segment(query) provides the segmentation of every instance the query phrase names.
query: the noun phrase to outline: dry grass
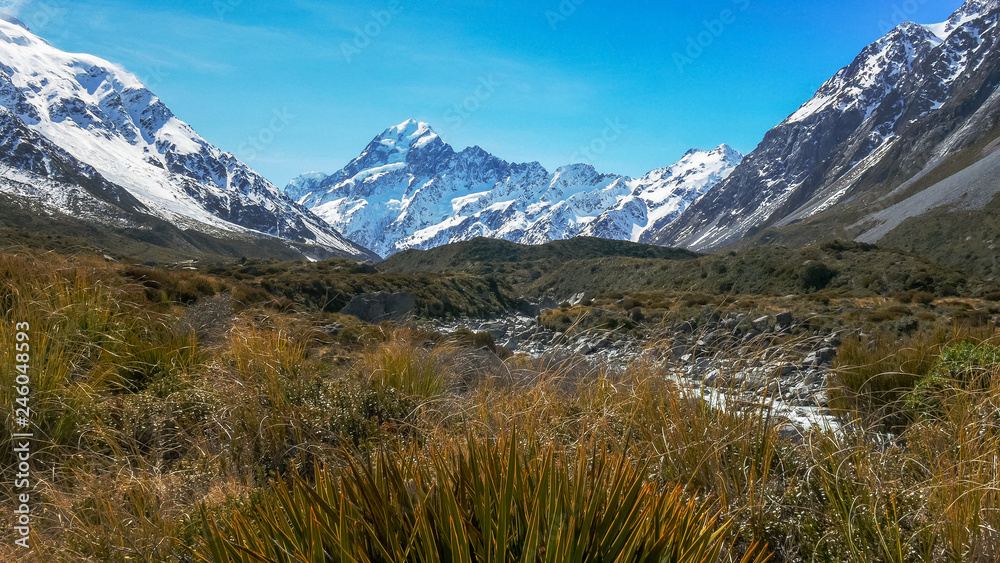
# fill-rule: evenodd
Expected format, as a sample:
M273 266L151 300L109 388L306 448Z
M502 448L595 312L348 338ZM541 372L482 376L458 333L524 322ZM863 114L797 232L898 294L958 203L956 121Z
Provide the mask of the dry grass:
M327 561L604 561L719 561L732 522L721 522L713 501L690 498L680 487L664 488L649 478L648 465L605 451L585 452L566 459L550 447L541 451L536 445L524 444L513 434L485 443L469 437L463 448L434 448L428 453L412 450L384 452L373 463L353 460L343 469L316 468L310 484L293 474L291 487L280 480L253 514L236 514L219 523L206 514L205 546L200 556L206 561L285 561L291 559L320 563ZM764 551L754 546L741 560L748 562L767 560Z
M962 341L987 341L993 334L985 328L857 340L844 337L833 397L848 426L836 434L815 431L783 438L769 401L744 401L738 372L802 346L795 339L777 338L732 351L719 381L729 382L710 403L674 377L671 361L650 359L618 372L577 359L501 358L486 349L400 329L375 329L362 345L322 337L305 316L220 308L211 323L188 323L192 309L151 301L144 286L126 283L105 263L0 255L0 343L11 343L13 322L32 322L33 394L37 435L34 550L30 556L0 542L0 561L190 561L196 548L209 561L249 561L240 545L278 561L403 560L408 548L411 560L583 560L582 554L634 553L633 561L660 555L671 561L750 561L761 553L775 561L994 561L1000 553L1000 417L1000 379L995 366L980 366L972 385L957 377L921 387L933 400L934 409L914 410L907 401L920 380L935 369L945 348ZM0 354L5 437L14 431L11 347L4 345ZM12 440L0 437L0 459L11 460ZM5 508L14 490L5 480L0 493ZM0 537L11 538L10 519L2 519ZM320 468L300 479L293 468Z

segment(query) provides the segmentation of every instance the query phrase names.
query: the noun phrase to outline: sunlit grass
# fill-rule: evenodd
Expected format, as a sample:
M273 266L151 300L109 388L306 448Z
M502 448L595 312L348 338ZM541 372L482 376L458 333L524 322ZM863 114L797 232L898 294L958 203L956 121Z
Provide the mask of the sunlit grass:
M334 339L317 330L314 318L262 309L224 310L208 338L200 338L186 317L192 310L155 296L103 261L0 255L0 380L5 437L13 431L13 322L30 321L36 439L36 551L27 557L0 541L0 561L188 561L194 548L209 561L264 561L464 560L603 560L738 561L770 556L772 561L996 561L1000 552L1000 390L992 328L930 330L910 336L843 336L830 397L845 425L839 434L817 429L789 436L769 397L747 402L737 371L794 353L803 343L787 337L763 338L722 354L729 361L712 402L689 390L657 347L623 371L573 358L502 357L475 338L447 340L408 329L377 327L358 329L371 337ZM11 459L12 442L0 437L0 460ZM0 487L5 509L14 490L6 479ZM1 521L0 536L11 537L10 520Z

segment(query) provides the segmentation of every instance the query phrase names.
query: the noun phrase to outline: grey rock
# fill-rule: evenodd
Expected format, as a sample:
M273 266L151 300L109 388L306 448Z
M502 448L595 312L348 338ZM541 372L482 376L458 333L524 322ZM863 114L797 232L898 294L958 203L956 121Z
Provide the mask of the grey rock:
M800 430L794 424L784 424L778 431L778 435L780 439L790 441L794 443L798 443L802 442L804 438Z
M606 339L601 339L593 345L594 350L597 351L603 350L611 347L612 344L610 340Z
M822 348L816 352L818 358L821 364L825 364L830 362L836 357L837 353L837 349L833 347L826 347Z
M333 336L337 336L346 327L343 325L338 323L334 323L325 326L321 329L324 333Z
M817 387L821 387L825 385L826 381L826 377L824 373L818 370L814 370L807 373L804 383L808 386L813 388Z
M792 313L786 311L778 314L775 318L777 325L785 328L790 327L794 319Z
M766 332L771 326L771 318L768 316L764 316L759 318L752 321L752 325L755 330L759 332Z
M719 370L711 370L706 373L704 372L695 372L698 373L705 373L703 384L706 386L715 386L718 381L720 373Z
M390 294L380 292L371 294L365 294L356 296L341 310L341 314L354 316L366 322L373 323L389 320L399 320L414 311L416 304L415 296L408 293L402 293Z

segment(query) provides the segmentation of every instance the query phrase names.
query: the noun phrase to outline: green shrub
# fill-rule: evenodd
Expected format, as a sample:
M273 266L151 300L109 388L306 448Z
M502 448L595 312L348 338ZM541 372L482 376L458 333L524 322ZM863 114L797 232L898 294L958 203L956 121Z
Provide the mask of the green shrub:
M807 291L817 291L826 288L838 273L822 262L808 261L802 268L799 274L802 288Z
M717 505L710 499L689 498L680 487L665 486L650 479L647 465L601 450L563 458L551 449L520 445L513 434L506 439L478 441L470 436L464 448L433 452L429 459L413 459L415 452L387 450L370 462L349 458L346 469L315 468L313 485L294 475L289 483L277 481L253 513L238 513L217 519L203 508L204 529L201 556L216 563L297 561L307 562L346 561L643 561L705 562L719 561L731 523L720 520ZM748 547L743 563L766 561L765 551L756 545Z
M830 406L841 413L856 412L875 421L884 422L891 426L905 425L907 421L901 401L933 366L937 354L948 340L948 334L940 332L932 334L918 334L898 343L893 335L866 336L862 338L850 337L844 340L832 365L833 371L828 381L829 388Z
M988 342L965 341L943 349L929 372L919 380L913 393L909 398L908 403L920 416L939 415L941 411L941 403L949 394L966 391L982 391L989 388L995 377L1000 366L1000 347Z
M437 398L446 391L451 382L452 375L447 356L448 349L444 347L425 348L415 341L414 335L409 331L396 330L392 339L387 342L371 347L363 353L358 362L358 367L363 378L367 379L377 389L383 390L394 389L408 396L429 399Z

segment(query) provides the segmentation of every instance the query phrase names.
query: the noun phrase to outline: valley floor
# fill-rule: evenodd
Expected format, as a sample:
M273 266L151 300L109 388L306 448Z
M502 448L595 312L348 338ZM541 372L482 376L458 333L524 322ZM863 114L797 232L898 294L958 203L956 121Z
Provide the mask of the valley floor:
M347 261L302 266L250 262L195 271L142 268L82 256L34 255L23 250L0 253L0 391L5 407L0 463L12 470L20 447L19 397L30 400L30 550L14 544L18 486L9 469L0 485L0 561L578 561L993 561L1000 552L1000 419L1000 364L994 295L943 295L914 291L885 296L695 294L662 290L591 295L514 315L515 297L493 278L387 275ZM409 288L420 300L447 296L448 315L370 324L327 310L320 295L342 307L346 297L329 290ZM22 359L30 366L27 396L19 390ZM310 275L329 283L315 290Z

